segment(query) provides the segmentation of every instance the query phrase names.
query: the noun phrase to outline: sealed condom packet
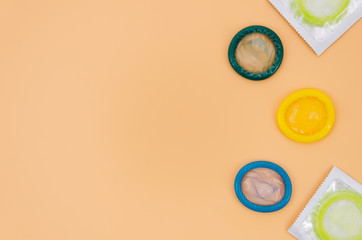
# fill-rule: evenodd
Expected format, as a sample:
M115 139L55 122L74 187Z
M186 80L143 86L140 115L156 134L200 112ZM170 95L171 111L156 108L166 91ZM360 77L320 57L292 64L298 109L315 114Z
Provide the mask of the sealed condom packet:
M266 161L256 161L247 164L239 170L235 178L234 187L236 195L240 202L246 207L254 211L267 213L276 211L286 206L291 197L292 191L292 185L289 177L285 170L278 165L274 163Z
M300 240L335 240L339 239L348 240L358 240L362 239L362 185L336 167L334 167L331 171L294 223L288 231L295 237Z
M331 1L321 0L269 0L270 2L309 45L314 50L317 55L320 55L331 45L345 32L362 17L362 0L335 0Z

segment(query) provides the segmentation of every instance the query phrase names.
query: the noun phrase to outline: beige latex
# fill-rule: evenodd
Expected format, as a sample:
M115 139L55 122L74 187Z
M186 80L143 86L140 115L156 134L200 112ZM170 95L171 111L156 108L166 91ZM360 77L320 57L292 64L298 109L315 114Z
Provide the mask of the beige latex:
M242 191L245 197L251 202L260 205L273 205L281 201L284 195L285 191L285 187L284 182L279 174L273 170L266 168L255 168L246 173L243 178L241 185Z
M239 65L244 69L250 72L255 73L260 73L265 71L269 69L273 63L275 59L275 47L271 39L267 36L263 34L259 33L252 33L243 38L239 43L236 49L235 54L236 59Z

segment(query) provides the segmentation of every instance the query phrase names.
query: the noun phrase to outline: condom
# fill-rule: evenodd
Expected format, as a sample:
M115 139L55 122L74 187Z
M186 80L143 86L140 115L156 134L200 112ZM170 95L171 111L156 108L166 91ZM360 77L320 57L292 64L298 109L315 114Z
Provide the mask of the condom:
M254 73L260 73L268 70L275 61L275 47L271 39L265 35L260 33L252 33L243 38L239 43L235 51L235 56L238 63L241 67L247 71Z
M283 56L283 46L278 36L271 30L262 26L250 26L242 30L235 35L230 44L228 53L230 64L237 73L248 79L256 81L266 79L275 73L281 64Z
M346 12L346 8L347 8L351 0L295 0L292 2L292 6L297 15L301 16L305 22L317 26L322 26L329 22L335 22L339 20Z
M320 55L341 36L346 31L362 17L362 0L269 0L272 4L310 46L318 56Z
M312 221L316 235L322 239L362 239L362 195L352 191L341 190L343 191L337 191L324 197L321 201L316 211L312 216Z
M333 168L327 177L291 227L288 231L299 240L358 240L362 239L362 185L336 167Z
M282 209L289 201L291 196L292 188L290 179L287 173L278 165L267 161L256 161L248 164L241 168L235 179L234 186L236 195L242 204L253 211L264 212L272 212Z
M271 169L267 168L256 168L251 170L245 174L242 180L241 186L243 194L249 201L255 204L262 205L266 206L273 205L281 201L284 195L285 190L285 186L283 181L281 177L278 173Z
M325 137L330 131L334 123L335 113L333 104L327 95L320 91L315 89L303 89L292 94L285 99L280 106L277 115L277 121L280 129L287 137L295 141L300 142L308 143L317 141Z

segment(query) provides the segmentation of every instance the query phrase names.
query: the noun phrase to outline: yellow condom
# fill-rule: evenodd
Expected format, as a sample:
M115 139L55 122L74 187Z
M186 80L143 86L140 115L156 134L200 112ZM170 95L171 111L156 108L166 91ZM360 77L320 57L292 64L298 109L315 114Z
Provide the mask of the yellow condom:
M298 142L314 142L320 140L328 134L334 124L335 114L333 104L327 95L320 91L315 89L303 89L292 94L285 99L279 107L277 119L279 127L284 134L291 139Z

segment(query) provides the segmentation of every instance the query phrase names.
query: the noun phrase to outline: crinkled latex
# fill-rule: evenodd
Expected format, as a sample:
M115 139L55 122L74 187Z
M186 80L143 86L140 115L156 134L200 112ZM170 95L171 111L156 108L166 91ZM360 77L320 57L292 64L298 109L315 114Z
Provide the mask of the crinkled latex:
M238 45L235 52L235 56L238 63L241 67L247 71L254 73L260 73L265 71L269 69L273 63L275 59L275 52L276 52L274 44L271 39L267 36L263 34L259 33L252 33L243 38Z
M271 169L267 168L255 168L246 173L242 180L241 186L244 196L251 202L255 204L267 206L269 205L273 205L281 201L284 195L285 191L285 187L284 182L280 175L275 171Z

